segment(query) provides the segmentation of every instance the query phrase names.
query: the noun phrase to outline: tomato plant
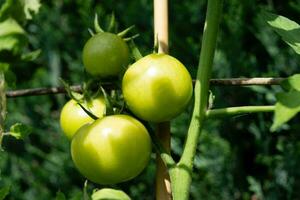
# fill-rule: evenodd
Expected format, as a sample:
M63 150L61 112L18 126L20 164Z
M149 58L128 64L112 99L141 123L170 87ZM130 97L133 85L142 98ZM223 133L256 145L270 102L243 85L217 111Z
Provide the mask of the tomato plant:
M125 41L119 36L115 34L106 32L100 32L90 38L86 43L83 49L82 58L83 56L83 61L86 71L92 75L98 76L103 78L113 76L118 76L127 66L129 62L129 50L127 45Z
M127 115L111 115L97 120L90 124L87 124L80 128L73 138L71 145L71 154L75 165L81 173L91 181L101 184L112 184L122 182L133 178L139 174L146 166L149 160L151 152L151 140L147 130L141 123L132 117Z
M156 122L168 121L181 113L189 102L192 96L192 80L189 73L182 63L175 58L165 54L152 54L142 58L128 68L124 75L122 83L122 89L126 103L132 112L139 117L147 121Z
M62 129L64 133L68 138L69 139L71 139L77 130L82 126L87 123L94 121L80 106L76 101L72 99L67 102L64 106L61 112L60 117L60 124ZM105 102L102 96L88 101L84 101L82 104L85 108L98 117L102 117L105 110Z

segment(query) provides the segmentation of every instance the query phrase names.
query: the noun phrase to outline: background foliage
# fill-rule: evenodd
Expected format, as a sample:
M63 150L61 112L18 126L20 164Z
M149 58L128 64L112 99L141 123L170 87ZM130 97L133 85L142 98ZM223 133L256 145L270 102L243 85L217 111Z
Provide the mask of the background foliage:
M257 198L258 199L291 200L300 199L300 195L297 191L300 187L300 135L299 117L294 119L276 132L270 133L273 114L254 114L219 120L207 121L205 129L201 135L197 155L195 159L195 169L191 191L191 199L224 200ZM29 20L16 13L12 15L24 30L20 37L25 37L15 55L40 49L41 53L35 61L25 61L0 54L1 63L9 63L10 67L8 88L14 89L55 86L59 85L59 77L78 83L82 82L83 69L81 55L83 45L89 36L87 29L92 26L94 13L98 13L103 24L107 23L108 15L114 11L119 22L119 29L135 24L140 37L135 40L145 56L153 47L152 0L105 1L81 0L55 0L42 2L39 12ZM7 199L23 200L46 199L55 199L57 190L63 192L68 199L80 199L84 179L75 169L70 157L69 142L62 134L59 125L59 112L67 98L63 95L25 97L8 100L7 128L18 120L33 127L33 133L24 141L16 140L8 137L4 139L4 152L0 152L0 186L11 186L11 191ZM231 0L225 2L213 73L213 78L246 77L285 77L299 72L299 56L278 37L261 17L262 10L268 10L300 22L300 0L278 1L274 0L262 1ZM185 64L194 77L200 49L199 43L205 16L205 1L185 0L187 1L172 0L170 4L170 54L176 57ZM243 87L211 87L215 97L214 107L275 104L275 93L282 90L277 86L263 87L259 86ZM128 183L111 186L122 189L134 199L153 199L155 168L153 158L147 169L137 178ZM172 150L175 158L180 158L191 111L190 107L172 123ZM7 17L1 18L0 22L6 21ZM28 1L35 5L39 1ZM97 186L90 184L90 189ZM0 0L2 6L5 0Z

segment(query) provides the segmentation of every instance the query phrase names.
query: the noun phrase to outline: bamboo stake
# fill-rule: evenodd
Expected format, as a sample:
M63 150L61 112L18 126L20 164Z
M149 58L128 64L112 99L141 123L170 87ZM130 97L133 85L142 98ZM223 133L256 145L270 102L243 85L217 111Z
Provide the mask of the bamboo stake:
M158 39L158 53L168 53L168 0L154 0L154 39ZM156 200L171 200L172 198L171 193L171 189L170 178L166 167L158 154L157 155L157 159L156 163L157 168L156 175ZM170 152L170 122L165 122L157 124L157 134L166 150Z

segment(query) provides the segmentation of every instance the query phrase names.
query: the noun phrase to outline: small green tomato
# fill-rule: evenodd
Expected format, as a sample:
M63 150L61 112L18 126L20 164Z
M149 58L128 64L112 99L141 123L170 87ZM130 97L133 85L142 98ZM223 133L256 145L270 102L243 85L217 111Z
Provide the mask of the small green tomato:
M61 112L60 117L60 124L64 134L66 135L68 139L71 139L77 130L82 126L87 123L94 121L77 103L75 100L69 100L64 106ZM93 98L90 102L86 102L82 103L83 106L96 116L100 118L103 117L103 114L105 110L105 101L103 97L99 97L94 99Z

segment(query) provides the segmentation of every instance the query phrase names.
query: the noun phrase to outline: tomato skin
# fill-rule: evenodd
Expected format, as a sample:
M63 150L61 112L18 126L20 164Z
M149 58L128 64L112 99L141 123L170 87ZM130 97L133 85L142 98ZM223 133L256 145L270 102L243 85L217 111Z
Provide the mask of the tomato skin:
M127 115L111 115L97 120L80 128L73 138L71 145L71 153L73 161L78 170L87 178L92 181L99 184L113 184L123 182L133 178L139 174L146 166L149 160L151 152L151 140L147 130L141 123L132 117Z
M139 60L128 68L124 75L122 83L122 89L125 100L129 108L135 115L144 120L152 122L159 122L168 121L175 117L183 111L191 99L193 89L191 76L182 63L181 63L175 58L165 54L151 54Z
M122 38L115 34L104 32L103 33L99 33L91 37L86 43L83 49L83 61L86 71L92 75L102 77L104 78L114 76L118 76L127 66L129 62L129 51L128 47L126 43Z
M75 100L69 100L64 106L61 112L60 117L60 125L63 131L63 132L67 137L70 140L79 128L85 124L94 121L77 103ZM103 114L105 110L105 101L103 97L99 97L94 99L90 102L86 102L82 103L83 106L89 110L95 115L100 118L103 117Z

